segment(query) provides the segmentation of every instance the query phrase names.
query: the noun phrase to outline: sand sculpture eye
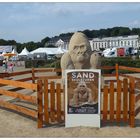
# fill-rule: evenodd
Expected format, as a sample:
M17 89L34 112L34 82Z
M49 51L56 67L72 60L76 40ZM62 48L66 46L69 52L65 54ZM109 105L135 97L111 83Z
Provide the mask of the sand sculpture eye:
M77 50L78 47L79 49L79 46L75 45L73 48L73 50Z

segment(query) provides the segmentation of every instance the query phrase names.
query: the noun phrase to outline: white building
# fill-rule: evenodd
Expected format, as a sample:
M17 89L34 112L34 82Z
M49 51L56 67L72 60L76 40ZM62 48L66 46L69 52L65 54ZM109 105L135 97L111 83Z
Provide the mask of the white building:
M59 48L63 49L68 50L68 47L69 41L64 41L61 39L60 39L55 43L55 47L56 46Z
M64 36L61 40L61 38L54 38L48 42L45 43L45 47L50 46L48 45L52 45L65 50L68 50L68 48L70 37L64 38Z
M124 46L128 47L132 47L136 49L140 47L140 40L138 35L133 35L129 36L121 36L113 37L97 38L93 38L93 40L90 40L90 42L92 50L100 50L100 48L107 49L105 48L120 47L126 47Z

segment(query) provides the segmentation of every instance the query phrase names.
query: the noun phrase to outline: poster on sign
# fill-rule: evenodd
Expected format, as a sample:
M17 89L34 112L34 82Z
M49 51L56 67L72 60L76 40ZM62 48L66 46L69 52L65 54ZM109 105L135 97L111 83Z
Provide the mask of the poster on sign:
M66 75L65 84L65 106L66 112L65 110L66 120L66 127L81 126L87 126L100 127L100 80L101 76L100 74L100 70L87 70L83 69L85 70L66 70L65 75Z

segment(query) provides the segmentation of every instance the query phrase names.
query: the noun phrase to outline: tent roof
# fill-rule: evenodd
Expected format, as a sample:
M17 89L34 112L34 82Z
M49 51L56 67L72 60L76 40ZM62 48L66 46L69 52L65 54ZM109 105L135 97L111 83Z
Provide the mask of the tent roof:
M16 50L17 49L13 49L11 53L16 54L18 54Z
M17 55L17 53L16 49L13 49L11 53L16 53Z
M21 52L19 55L29 55L30 53L26 48L26 46Z
M63 49L59 48L39 48L30 52L31 54L38 53L45 53L50 55L61 54L65 52Z

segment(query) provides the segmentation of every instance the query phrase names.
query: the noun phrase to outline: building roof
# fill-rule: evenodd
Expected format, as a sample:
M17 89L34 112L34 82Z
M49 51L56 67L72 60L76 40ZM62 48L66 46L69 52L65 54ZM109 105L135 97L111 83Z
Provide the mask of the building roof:
M139 35L131 35L125 36L127 35L123 36L119 36L111 37L97 38L93 38L93 41L101 41L114 40L120 40L123 39L121 40L130 39L135 39L139 37Z

